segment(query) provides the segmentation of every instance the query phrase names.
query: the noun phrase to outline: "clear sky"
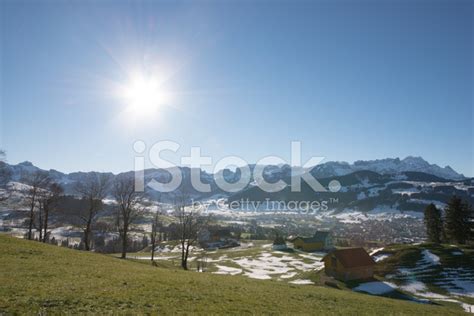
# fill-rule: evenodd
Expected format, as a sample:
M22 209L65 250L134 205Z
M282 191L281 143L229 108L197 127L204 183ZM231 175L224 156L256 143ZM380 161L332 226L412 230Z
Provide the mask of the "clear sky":
M466 175L474 176L473 51L473 1L264 1L156 1L138 2L94 1L1 1L1 127L0 148L6 148L10 164L28 160L40 167L68 172L93 170L118 172L133 169L133 142L139 138L149 144L168 138L181 144L178 154L169 156L179 162L178 158L189 153L191 146L201 146L203 154L217 160L227 155L238 155L252 162L272 153L289 159L291 140L302 140L303 157L324 156L326 161L335 160L351 161L391 157L421 156L432 163L450 166ZM162 95L159 108L143 116L130 103L130 97L125 95L137 78L155 78Z

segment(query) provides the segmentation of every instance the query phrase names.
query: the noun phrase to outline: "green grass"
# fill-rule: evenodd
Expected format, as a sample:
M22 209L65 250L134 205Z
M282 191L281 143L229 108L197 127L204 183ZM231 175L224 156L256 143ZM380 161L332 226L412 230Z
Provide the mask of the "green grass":
M174 313L289 314L350 314L354 315L367 314L404 314L419 315L424 314L437 315L460 314L459 310L382 298L323 287L290 285L282 282L254 280L239 276L224 276L207 273L188 272L175 269L164 269L104 255L78 251L0 235L0 314L88 313L169 314Z

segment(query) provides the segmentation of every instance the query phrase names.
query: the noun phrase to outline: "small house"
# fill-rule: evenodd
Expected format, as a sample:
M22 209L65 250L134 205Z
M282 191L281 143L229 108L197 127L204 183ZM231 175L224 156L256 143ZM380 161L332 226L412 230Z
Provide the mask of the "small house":
M233 237L231 232L229 229L216 227L211 227L213 228L205 229L201 230L198 235L198 241L201 247L205 249L218 249L235 247L240 246L240 244L237 239Z
M342 281L359 280L369 279L373 277L373 272L375 263L371 256L362 248L350 248L348 249L337 249L327 254L321 261L324 261L325 271L326 274Z
M316 231L312 237L302 237L298 236L290 240L293 244L294 248L309 252L325 250L332 248L332 240L331 235L329 231Z
M286 250L287 248L286 242L284 238L282 236L278 235L277 235L273 243L272 249L275 250Z

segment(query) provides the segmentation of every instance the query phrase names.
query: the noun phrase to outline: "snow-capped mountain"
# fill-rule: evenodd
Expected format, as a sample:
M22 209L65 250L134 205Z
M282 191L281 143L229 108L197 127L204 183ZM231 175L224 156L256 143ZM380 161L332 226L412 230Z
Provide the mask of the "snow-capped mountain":
M247 188L228 197L228 202L251 201L336 201L329 208L337 212L351 211L364 212L423 212L427 205L432 203L441 209L445 207L454 194L470 204L474 204L474 179L454 180L449 180L422 172L410 171L393 174L382 174L367 170L361 170L345 175L319 179L322 186L328 189L330 181L338 181L341 189L336 192L315 192L307 183L302 183L301 190L293 192L289 185L279 192L267 192L256 186Z
M391 158L363 161L357 161L352 164L345 162L330 162L324 163L313 168L311 172L314 176L321 178L346 175L358 171L367 170L376 172L382 174L399 174L405 172L421 172L437 176L438 177L451 180L460 180L465 179L465 175L455 172L450 166L442 167L435 164L431 164L420 157L409 156L403 159L395 158Z
M429 163L420 157L413 157L409 156L404 159L394 158L366 161L357 161L352 164L345 162L327 162L316 166L309 171L314 176L319 179L339 177L349 175L355 172L364 171L370 171L382 175L402 175L407 172L417 172L433 176L437 178L449 180L462 180L466 178L463 175L458 173L448 166L442 168L437 165ZM205 198L217 194L225 193L216 185L216 179L223 178L228 182L237 182L241 176L240 170L232 171L227 169L219 171L214 174L200 170L201 181L210 185L212 191L204 194L193 189L190 179L191 169L186 167L181 167L183 182L180 188L184 190L194 198ZM52 179L63 186L67 194L73 194L75 183L85 178L88 174L97 172L76 172L67 174L54 170L47 171ZM285 180L288 184L292 174L292 168L288 165L266 166L263 172L264 179L269 182L275 182L279 180ZM30 162L24 162L14 165L5 164L11 175L11 180L17 182L23 182L24 177L41 169L35 166ZM153 179L162 182L168 182L170 179L170 173L163 169L145 169L145 183ZM163 195L150 189L150 196L162 199L167 197L172 199L172 193ZM253 171L256 165L250 164L248 170ZM251 177L251 186L256 180ZM107 173L112 177L116 176L111 173ZM309 172L302 169L299 172ZM130 173L133 171L129 171L125 173Z
M263 177L268 182L273 183L282 179L287 185L283 190L273 193L264 192L255 184L259 180L251 178L250 183L240 191L231 193L223 191L217 184L222 178L227 182L237 182L241 176L241 171L225 169L213 174L200 170L201 182L210 185L210 192L199 192L191 184L191 168L180 167L183 180L180 187L175 192L161 193L146 186L146 192L150 200L165 202L172 202L178 193L185 192L190 199L205 201L216 197L225 198L229 201L249 200L254 201L264 201L268 199L275 201L304 201L336 199L338 203L330 208L338 211L353 210L364 212L389 208L396 211L409 211L422 212L428 203L433 203L442 209L453 195L459 196L474 205L474 179L467 178L448 167L442 168L436 165L430 164L421 158L408 157L402 160L397 158L368 161L358 161L353 164L345 162L328 162L317 166L308 171L318 178L323 187L328 188L331 181L337 180L342 188L337 192L314 192L304 181L300 192L293 192L290 188L292 169L289 165L268 166L263 169ZM91 173L99 174L95 172L78 172L66 174L55 170L48 170L49 176L63 187L67 194L75 194L75 184L83 180ZM15 165L5 165L11 175L13 187L21 187L22 183L28 183L23 180L28 174L41 170L28 161ZM162 169L145 169L145 184L152 180L165 183L171 180L169 171ZM253 171L256 165L249 165L249 170ZM117 175L107 174L113 179ZM309 172L302 168L299 172Z
M392 159L386 159L367 161L356 161L353 166L354 166L356 170L369 170L383 174L388 174L405 172L410 171L428 173L442 178L454 180L460 180L465 178L463 174L460 174L453 170L450 166L446 166L443 168L435 164L430 164L420 157L409 156L402 160L398 158Z

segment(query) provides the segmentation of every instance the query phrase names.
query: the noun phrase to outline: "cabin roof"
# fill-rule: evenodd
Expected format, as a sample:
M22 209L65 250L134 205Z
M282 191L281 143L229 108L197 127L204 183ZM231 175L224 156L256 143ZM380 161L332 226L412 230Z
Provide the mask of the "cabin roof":
M375 261L370 256L363 248L350 248L346 249L338 249L331 252L324 257L321 261L324 261L326 257L334 255L341 263L345 268L350 268L368 266L375 265Z
M297 236L289 240L293 242L297 239L301 239L304 243L325 242L330 233L329 231L316 231L314 235L311 237L305 237Z

